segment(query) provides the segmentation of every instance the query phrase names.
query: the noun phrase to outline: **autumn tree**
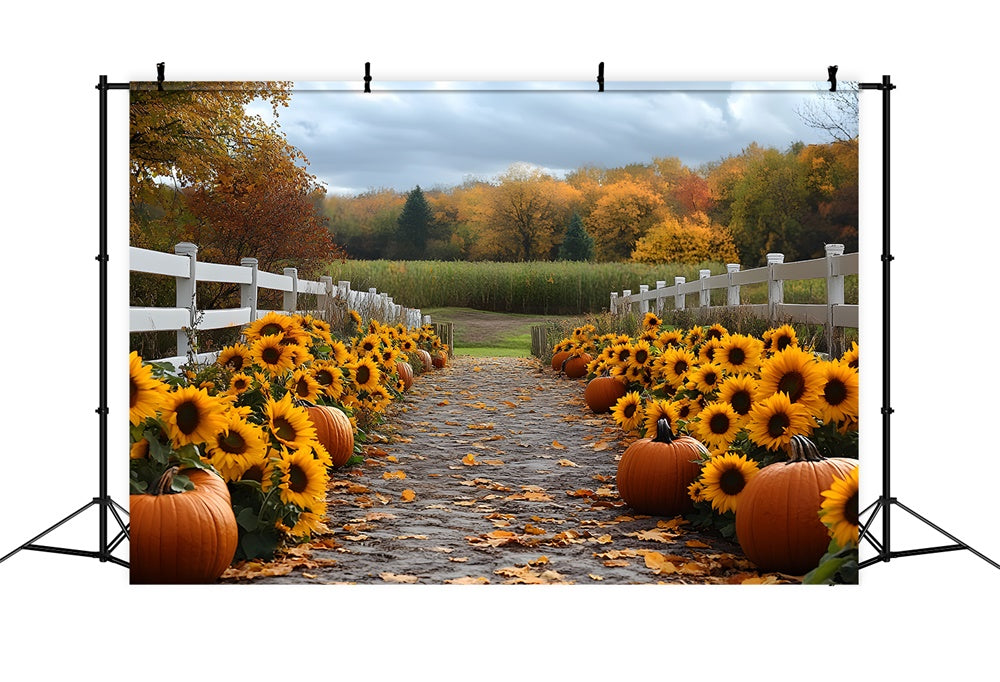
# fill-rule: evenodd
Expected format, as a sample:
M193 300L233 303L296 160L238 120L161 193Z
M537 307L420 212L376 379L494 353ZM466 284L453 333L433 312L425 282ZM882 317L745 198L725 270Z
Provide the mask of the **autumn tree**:
M636 242L657 220L659 210L665 205L662 197L652 191L648 185L625 178L604 188L604 192L584 222L587 232L594 237L596 246L595 255L598 260L605 261L625 260L629 257Z
M678 263L693 264L707 261L729 263L738 261L737 251L727 228L711 222L708 216L701 211L691 215L686 215L679 219L674 214L667 214L637 241L632 257L632 261L648 263Z
M594 240L585 230L579 214L574 212L559 250L559 256L560 260L579 261L588 261L593 258Z

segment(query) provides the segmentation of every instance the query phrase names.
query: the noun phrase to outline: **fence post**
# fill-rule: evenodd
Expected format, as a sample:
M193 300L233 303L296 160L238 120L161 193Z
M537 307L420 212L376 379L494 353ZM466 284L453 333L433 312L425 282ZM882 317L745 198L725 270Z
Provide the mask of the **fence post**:
M298 283L297 268L291 267L283 269L283 274L292 278L292 291L288 292L283 292L283 310L291 315L297 311L297 303Z
M617 314L618 294L617 292L611 292L610 297L610 313L613 315Z
M318 312L322 314L326 312L330 306L330 299L333 294L333 281L331 276L321 276L319 280L323 286L324 293L317 296L317 304Z
M675 310L685 310L685 295L679 292L675 294ZM686 278L682 276L675 276L674 281L674 286L677 287L686 283Z
M622 299L621 303L623 303L624 312L631 313L633 309L633 305L631 302L624 300L631 296L632 292L630 289L623 289L622 295Z
M251 272L251 282L247 284L241 284L241 307L250 308L250 322L257 320L258 302L258 290L257 286L258 274L258 259L250 257L243 257L240 262L241 266L250 268Z
M710 291L707 287L706 283L702 281L701 284L701 288L699 292L699 307L710 307ZM712 275L710 269L701 269L699 272L699 280L704 280Z
M833 357L836 353L834 341L835 337L834 314L835 306L845 304L844 275L834 275L834 262L837 257L843 255L845 248L843 244L826 244L825 253L827 268L827 340L827 352Z
M350 281L346 281L340 280L337 286L337 296L342 298L346 303L348 300L349 294L351 290L351 285Z
M429 315L423 315L422 318L422 323L425 324L432 324L431 316Z
M176 278L176 307L188 309L190 313L190 329L194 329L197 314L196 293L196 272L198 245L186 242L182 242L175 245L174 250L176 254L188 256L190 261L188 278ZM177 346L177 356L185 356L189 350L188 337L185 331L182 329L176 332Z
M774 265L784 263L784 254L780 253L768 253L766 256L767 260L768 274L768 307L769 317L772 322L777 322L777 306L783 304L783 281L776 278Z
M740 306L740 285L733 285L734 274L740 271L740 264L736 263L731 263L726 265L729 282L727 289L727 306Z
M655 301L655 310L657 315L661 314L664 306L664 302L662 294L658 292ZM658 290L664 289L666 286L666 281L662 280L657 280L655 283L655 288Z
M640 313L645 314L649 312L649 303L648 299L642 299L639 304L640 309ZM649 291L649 285L642 284L640 287L640 294L645 293Z

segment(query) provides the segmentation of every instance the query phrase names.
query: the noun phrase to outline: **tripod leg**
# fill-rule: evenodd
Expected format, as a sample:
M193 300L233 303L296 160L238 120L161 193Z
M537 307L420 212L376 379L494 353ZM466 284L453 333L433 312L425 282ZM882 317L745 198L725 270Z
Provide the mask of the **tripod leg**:
M994 561L980 552L974 549L954 536L902 504L896 501L895 504L919 520L950 539L965 549L971 552L996 568L1000 569L1000 564Z
M98 502L95 498L79 509L23 544L0 559L1 563L20 551L24 549L29 549L33 543L60 527Z

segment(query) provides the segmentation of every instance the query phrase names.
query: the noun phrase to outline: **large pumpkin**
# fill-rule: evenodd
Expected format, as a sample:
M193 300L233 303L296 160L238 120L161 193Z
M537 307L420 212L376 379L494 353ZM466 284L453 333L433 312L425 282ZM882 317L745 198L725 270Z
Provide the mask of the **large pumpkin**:
M565 375L570 378L581 378L587 375L587 367L593 359L591 355L587 353L581 353L573 355L565 360L562 365L562 370Z
M418 349L416 352L423 365L423 371L428 371L432 368L433 364L432 358L429 352L423 349Z
M707 451L700 442L686 435L677 436L672 433L668 419L659 419L655 438L641 438L628 447L619 462L616 479L619 495L629 506L638 512L651 515L672 516L686 512L694 506L687 490L701 472L701 455Z
M596 413L606 413L627 391L625 383L617 378L608 376L601 376L593 378L588 384L584 393L585 400L592 411Z
M763 467L748 483L741 493L736 511L736 536L744 553L760 570L802 575L815 568L828 547L830 538L827 528L818 516L823 500L822 492L829 489L835 477L844 478L857 464L857 460L842 458L823 458L811 440L797 434L789 443L789 461Z
M396 364L398 374L402 380L404 385L404 391L409 389L412 385L413 381L413 371L412 367L408 362L402 361L397 361Z
M447 354L443 351L437 351L432 357L432 363L435 368L442 368L446 366L447 362Z
M563 362L570 357L571 353L568 351L558 351L552 356L551 367L554 371L561 371Z
M195 485L194 490L177 493L168 492L177 469L173 467L164 474L151 494L130 494L130 582L136 584L184 584L214 582L231 563L237 549L238 531L227 486L219 476L209 471L194 469L181 471Z
M330 406L310 406L306 408L317 435L317 439L329 453L334 466L343 466L353 454L354 448L354 433L350 420L340 409Z

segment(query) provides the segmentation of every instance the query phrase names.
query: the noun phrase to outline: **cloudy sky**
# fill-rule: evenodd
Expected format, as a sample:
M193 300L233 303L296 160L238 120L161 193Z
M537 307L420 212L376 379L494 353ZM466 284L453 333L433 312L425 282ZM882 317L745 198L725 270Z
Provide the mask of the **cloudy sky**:
M354 194L378 187L407 191L418 184L426 189L459 184L468 178L492 179L517 162L527 162L558 176L587 164L602 167L648 162L654 157L675 156L691 167L738 153L752 142L784 149L794 141L826 142L822 132L806 127L795 113L806 101L814 101L829 87L827 83L608 83L602 94L595 83L476 83L470 82L373 84L371 93L362 93L360 83L296 83L290 106L280 110L278 121L289 141L307 155L310 171L334 194ZM251 111L270 121L270 106L251 106Z

